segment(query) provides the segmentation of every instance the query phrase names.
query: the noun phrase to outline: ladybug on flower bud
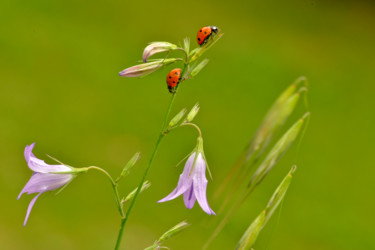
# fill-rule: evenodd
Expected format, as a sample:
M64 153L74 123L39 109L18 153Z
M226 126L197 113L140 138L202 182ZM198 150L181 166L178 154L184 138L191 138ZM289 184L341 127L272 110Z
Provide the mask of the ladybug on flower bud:
M170 93L174 93L177 85L178 85L181 79L181 69L179 68L177 68L172 70L168 73L166 81L167 81L168 88Z
M198 32L197 37L197 41L200 46L201 46L207 43L209 39L215 35L219 32L219 29L215 26L205 26L207 27L202 27Z

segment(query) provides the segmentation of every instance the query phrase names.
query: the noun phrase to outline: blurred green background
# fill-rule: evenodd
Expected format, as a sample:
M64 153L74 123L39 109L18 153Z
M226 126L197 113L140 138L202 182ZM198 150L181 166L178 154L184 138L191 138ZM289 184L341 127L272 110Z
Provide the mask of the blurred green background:
M200 102L201 110L196 120L204 134L206 155L215 180L208 185L208 199L215 212L221 205L213 200L213 194L261 122L265 113L278 95L299 76L305 75L310 82L309 101L312 119L299 151L294 145L212 244L210 249L233 249L250 223L266 204L272 193L294 162L298 164L297 172L283 204L259 237L254 249L334 249L375 249L374 233L375 212L374 189L374 130L375 4L371 1L315 1L311 0L263 1L91 1L34 1L2 0L0 5L0 186L2 201L0 212L0 249L113 249L120 221L110 185L105 177L94 171L78 177L59 195L43 194L36 203L26 227L22 226L27 207L32 196L25 195L17 202L16 197L31 175L23 156L24 146L36 142L34 153L43 159L47 153L75 167L94 165L101 166L116 176L130 157L137 151L142 151L142 158L130 176L121 183L120 191L125 195L138 184L154 145L170 96L166 87L165 76L174 65L142 79L118 78L118 72L141 59L143 49L148 42L163 40L178 44L186 35L192 39L192 47L196 47L195 34L201 26L216 25L226 34L206 55L211 62L196 78L185 82L178 93L172 113ZM166 230L184 219L193 224L187 230L166 242L171 249L200 249L211 233L217 218L207 216L197 204L192 210L185 209L181 198L162 204L155 203L174 189L182 168L173 168L195 145L196 132L189 128L183 128L165 137L148 177L153 186L139 198L125 230L123 249L141 249L148 246ZM288 121L284 129L304 113L300 107Z

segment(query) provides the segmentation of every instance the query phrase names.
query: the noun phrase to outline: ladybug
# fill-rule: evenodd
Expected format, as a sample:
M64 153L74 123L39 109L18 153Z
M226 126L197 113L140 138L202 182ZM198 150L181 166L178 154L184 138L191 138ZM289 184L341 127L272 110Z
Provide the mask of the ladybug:
M167 81L168 88L170 93L174 93L177 85L178 85L181 79L181 69L179 68L177 68L172 70L168 73L166 81Z
M197 40L198 44L202 46L203 44L207 43L208 39L214 35L218 33L219 29L215 26L205 26L207 27L202 27L198 32L197 36Z

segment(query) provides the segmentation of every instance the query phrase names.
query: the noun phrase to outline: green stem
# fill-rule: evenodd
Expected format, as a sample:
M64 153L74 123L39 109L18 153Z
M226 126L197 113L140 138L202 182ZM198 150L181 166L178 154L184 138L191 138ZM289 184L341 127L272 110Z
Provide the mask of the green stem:
M125 215L126 216L122 216L120 227L120 229L117 240L115 248L115 250L118 250L121 244L122 239L125 226L131 212L139 194L142 188L144 182L147 176L152 164L157 151L159 147L161 141L165 134L164 132L167 126L168 118L171 111L174 100L177 92L173 92L169 104L164 120L161 131L160 132L157 140L152 154L147 167L141 180L138 186L137 190L127 211ZM183 77L188 67L188 55L186 54L187 57L185 61L183 70L182 71L181 76ZM178 87L178 85L177 84L176 91ZM180 83L184 80L183 78Z
M124 213L123 208L121 204L121 201L118 192L117 184L113 179L109 173L105 170L99 167L93 166L91 166L86 169L90 170L88 169L94 169L100 171L106 175L110 181L112 185L113 190L115 194L116 203L120 214L121 214L122 217L124 217Z
M202 133L200 129L196 124L192 123L183 123L179 126L191 126L195 128L199 134L199 137L203 138L202 137Z
M159 147L161 141L164 136L163 130L164 131L167 124L168 118L171 111L172 105L174 101L176 94L177 93L173 93L165 116L162 128L155 145L154 150L152 154L147 167L141 180L141 181L138 186L137 190L127 211L125 216L122 218L121 223L120 229L117 241L115 248L115 250L118 250L120 246L123 234L124 229L127 221L137 198L150 169L157 151Z

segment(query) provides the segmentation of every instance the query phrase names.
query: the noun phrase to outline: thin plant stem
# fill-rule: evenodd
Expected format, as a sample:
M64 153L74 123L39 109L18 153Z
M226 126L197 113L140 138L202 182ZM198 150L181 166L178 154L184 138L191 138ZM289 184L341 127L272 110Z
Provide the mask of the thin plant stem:
M161 142L165 135L165 131L170 113L173 105L174 100L176 96L178 86L177 84L176 90L172 95L167 110L162 127L157 140L152 154L148 163L147 167L141 180L139 184L136 192L133 199L132 200L126 213L125 216L122 216L119 233L118 236L115 248L115 250L118 250L121 244L122 239L125 226L127 221L136 201L141 190L144 182L147 176ZM181 73L181 80L179 84L183 82L184 80L184 75L188 67L188 55L186 52L186 58L184 63L184 67Z
M99 171L103 173L107 176L110 181L112 185L113 190L115 194L116 203L120 214L123 218L124 217L124 213L123 208L121 204L121 202L118 191L117 184L109 173L105 170L99 167L94 166L90 166L89 168L88 166L88 170L90 169L94 169Z
M196 124L192 123L183 123L179 126L191 126L195 128L198 132L200 137L202 137L202 133L200 129Z
M160 144L161 141L164 136L163 132L167 123L168 119L176 94L177 93L173 93L166 113L162 128L155 145L154 150L149 161L148 165L146 169L139 185L133 199L132 200L131 204L130 204L125 216L122 217L120 229L118 237L115 248L115 250L118 250L120 246L125 226L133 207L142 187L145 180L151 167L153 161Z

